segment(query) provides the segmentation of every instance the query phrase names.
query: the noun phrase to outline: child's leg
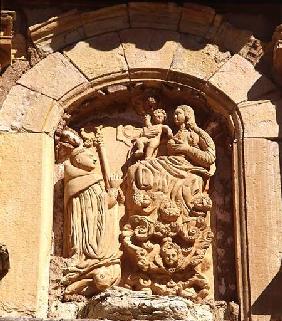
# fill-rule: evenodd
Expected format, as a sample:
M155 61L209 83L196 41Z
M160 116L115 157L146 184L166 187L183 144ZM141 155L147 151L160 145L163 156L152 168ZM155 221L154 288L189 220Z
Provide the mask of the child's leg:
M146 143L148 139L144 137L140 137L142 138L138 138L135 143L137 149L136 150L134 154L137 156L142 156L144 152L145 143Z
M146 152L145 155L145 159L153 158L152 157L155 150L155 148L151 146L147 146Z
M158 138L152 138L149 142L146 149L145 155L145 159L148 159L153 157L155 152L158 147L160 143L160 139Z

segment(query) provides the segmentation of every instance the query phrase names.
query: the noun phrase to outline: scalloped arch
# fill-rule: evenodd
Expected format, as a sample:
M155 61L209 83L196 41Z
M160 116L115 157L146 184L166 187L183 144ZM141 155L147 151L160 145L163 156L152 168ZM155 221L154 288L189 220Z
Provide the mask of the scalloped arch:
M277 107L280 103L280 96L276 87L266 77L255 70L250 58L256 56L251 50L252 43L259 41L253 37L251 32L235 28L227 22L212 8L194 4L177 5L173 3L153 3L148 2L123 4L88 12L81 12L74 10L48 20L43 23L30 27L30 34L35 46L45 57L23 75L9 92L0 112L0 130L8 130L53 133L63 112L69 108L71 109L85 97L104 87L123 82L133 82L150 80L176 83L197 88L205 94L211 107L217 109L231 119L231 123L237 124L236 136L253 137L277 137L279 133L280 114L277 118Z

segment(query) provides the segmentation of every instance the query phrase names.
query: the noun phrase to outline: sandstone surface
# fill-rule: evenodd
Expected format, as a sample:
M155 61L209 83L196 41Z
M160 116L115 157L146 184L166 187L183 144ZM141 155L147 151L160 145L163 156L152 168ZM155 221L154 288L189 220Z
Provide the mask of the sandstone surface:
M97 319L120 320L174 320L197 321L212 321L213 317L211 309L209 305L201 304L195 304L188 300L174 296L152 296L143 291L134 291L116 287L114 287L97 296L92 298L90 302L85 306L80 314L81 318Z

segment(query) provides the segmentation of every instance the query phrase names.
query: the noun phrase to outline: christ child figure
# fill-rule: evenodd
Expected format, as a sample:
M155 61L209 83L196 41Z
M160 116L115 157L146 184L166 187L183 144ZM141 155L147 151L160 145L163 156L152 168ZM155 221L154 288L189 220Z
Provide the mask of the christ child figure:
M145 115L145 127L143 128L143 132L142 136L136 139L135 144L136 149L135 153L134 153L136 157L145 156L145 160L156 156L161 140L161 135L166 134L168 139L173 137L172 131L167 125L163 125L167 118L166 110L161 109L157 109L152 112L152 117L148 114Z

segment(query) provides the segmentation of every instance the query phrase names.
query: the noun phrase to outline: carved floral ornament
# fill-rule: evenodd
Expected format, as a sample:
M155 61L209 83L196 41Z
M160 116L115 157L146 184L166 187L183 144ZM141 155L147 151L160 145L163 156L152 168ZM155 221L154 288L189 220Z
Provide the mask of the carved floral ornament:
M210 285L206 273L209 269L210 259L206 254L214 237L210 227L210 213L212 202L209 196L209 181L215 170L215 144L209 134L197 125L193 108L187 105L178 105L170 114L171 120L159 97L147 93L141 98L132 99L136 116L143 125L139 127L129 123L115 126L116 140L126 148L126 159L121 173L117 174L112 171L108 155L122 151L114 151L107 143L107 128L102 124L74 130L65 125L61 129L58 148L68 149L67 159L64 163L64 255L67 263L64 273L64 295L67 300L74 295L91 296L113 285L118 285L135 290L145 290L149 293L161 295L178 295L199 302L210 294ZM173 124L173 129L167 124Z

